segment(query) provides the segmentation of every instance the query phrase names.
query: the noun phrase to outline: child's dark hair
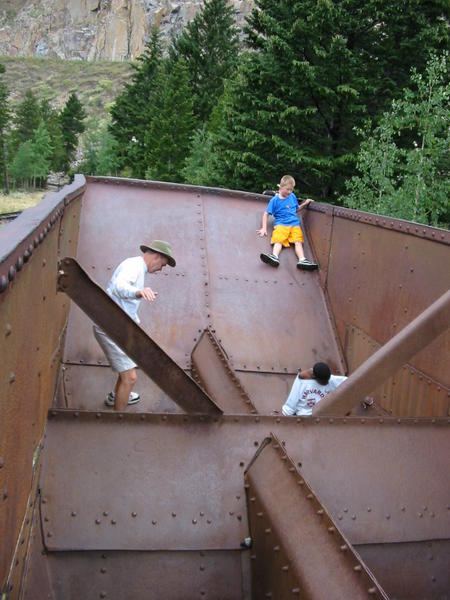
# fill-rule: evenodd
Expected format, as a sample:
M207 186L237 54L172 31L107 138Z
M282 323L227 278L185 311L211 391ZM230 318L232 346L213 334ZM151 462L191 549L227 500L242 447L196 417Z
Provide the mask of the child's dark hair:
M313 367L313 373L315 378L320 384L325 385L327 384L330 378L331 374L330 368L327 364L322 362L317 362Z

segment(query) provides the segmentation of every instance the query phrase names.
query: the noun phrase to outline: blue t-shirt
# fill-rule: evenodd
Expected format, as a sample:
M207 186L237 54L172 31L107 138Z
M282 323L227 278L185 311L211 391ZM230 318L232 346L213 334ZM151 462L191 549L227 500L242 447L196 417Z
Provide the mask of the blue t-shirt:
M278 194L271 198L266 209L267 213L274 216L274 226L280 225L291 226L301 226L300 220L297 214L297 210L299 205L296 197L294 193L290 193L287 198L280 198Z

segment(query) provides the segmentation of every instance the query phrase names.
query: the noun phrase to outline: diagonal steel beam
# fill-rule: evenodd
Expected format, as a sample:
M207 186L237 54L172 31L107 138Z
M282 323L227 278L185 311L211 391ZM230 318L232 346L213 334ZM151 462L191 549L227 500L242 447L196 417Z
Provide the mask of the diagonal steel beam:
M96 284L88 276L75 259L68 257L59 262L58 290L66 293L85 313L89 317L111 337L123 350L172 400L188 413L221 414L221 410L209 397L134 321Z
M391 376L413 356L440 335L446 332L450 325L450 291L447 291L360 366L354 372L349 378L334 391L327 395L313 410L313 415L325 415L342 416L348 413L363 398L371 393L383 382Z
M320 600L324 598L340 598L365 599L369 597L387 599L385 593L361 559L355 552L287 454L285 447L273 433L257 452L245 473L249 511L250 531L252 542L252 577L254 598L301 598L305 600Z
M256 409L233 369L224 350L212 332L209 328L204 331L191 354L193 377L219 405L227 413L257 413Z

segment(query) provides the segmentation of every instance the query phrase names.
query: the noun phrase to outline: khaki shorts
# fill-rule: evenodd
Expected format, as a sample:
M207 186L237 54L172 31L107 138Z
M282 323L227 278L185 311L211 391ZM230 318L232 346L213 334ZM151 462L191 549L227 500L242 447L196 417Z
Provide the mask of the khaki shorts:
M288 226L278 225L273 229L271 240L271 244L280 243L285 247L289 247L291 243L300 242L304 241L302 229L298 226Z
M100 329L96 324L93 328L94 335L108 360L113 370L119 373L135 368L137 365Z

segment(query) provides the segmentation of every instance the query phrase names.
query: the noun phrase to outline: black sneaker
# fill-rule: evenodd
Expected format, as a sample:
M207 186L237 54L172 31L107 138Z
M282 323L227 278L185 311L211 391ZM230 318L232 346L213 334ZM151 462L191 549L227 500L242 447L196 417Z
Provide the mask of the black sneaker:
M304 258L297 262L297 268L299 269L311 271L319 269L318 268L318 264L312 262L305 258Z
M280 263L279 264L279 260L277 256L273 254L269 254L261 253L260 255L260 259L265 263L275 267L278 267Z

